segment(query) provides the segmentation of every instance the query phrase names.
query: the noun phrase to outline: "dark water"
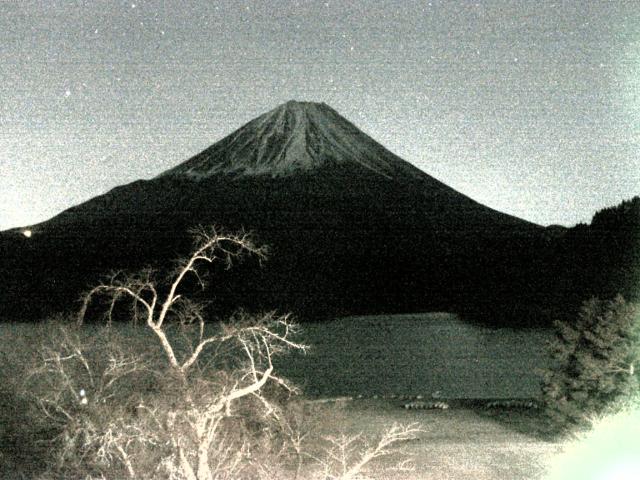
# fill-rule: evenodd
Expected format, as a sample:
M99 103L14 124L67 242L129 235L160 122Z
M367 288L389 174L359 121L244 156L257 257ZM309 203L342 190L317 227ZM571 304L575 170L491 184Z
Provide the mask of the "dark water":
M305 355L294 354L279 360L275 365L280 373L302 386L307 394L324 396L423 395L427 398L438 396L445 398L509 398L534 397L539 394L539 375L535 370L548 364L548 359L545 353L545 342L552 335L548 329L489 328L466 323L454 315L442 313L356 317L341 318L331 322L305 325L303 333L305 340L313 349Z

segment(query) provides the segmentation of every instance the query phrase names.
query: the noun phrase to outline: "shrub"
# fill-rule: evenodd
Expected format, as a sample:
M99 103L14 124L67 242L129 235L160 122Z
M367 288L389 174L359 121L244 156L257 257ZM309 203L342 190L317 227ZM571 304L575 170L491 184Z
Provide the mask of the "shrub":
M421 430L414 424L403 426L395 424L390 427L379 437L377 441L371 442L359 435L350 435L328 436L324 438L326 445L324 458L317 460L322 468L321 478L325 480L352 480L363 479L362 471L373 460L396 453L394 449L395 444L414 440ZM411 471L414 467L406 460L402 460L393 469L397 471Z
M613 300L605 301L594 298L584 303L576 322L560 321L555 323L556 335L550 346L553 366L545 372L542 389L547 413L559 428L587 425L589 416L600 413L613 402L638 391L637 370L639 355L639 311L637 306L626 302L620 295Z
M50 475L56 477L80 478L102 474L123 478L129 475L122 468L125 451L119 452L131 428L136 406L150 395L158 393L163 372L157 365L158 354L152 348L142 352L137 350L131 341L127 341L114 329L108 327L82 328L69 321L65 322L58 321L47 325L43 331L45 335L35 347L35 354L23 383L23 393L38 406L39 421L48 425L48 434L39 440L48 445Z

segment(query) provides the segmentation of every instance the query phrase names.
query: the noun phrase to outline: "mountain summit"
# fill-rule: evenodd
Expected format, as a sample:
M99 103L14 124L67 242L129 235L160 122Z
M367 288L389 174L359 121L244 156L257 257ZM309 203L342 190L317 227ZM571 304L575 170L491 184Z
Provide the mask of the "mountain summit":
M309 102L289 101L258 117L192 158L160 176L185 176L195 179L199 179L221 174L241 176L264 175L275 177L286 176L297 172L348 164L361 167L387 178L419 178L425 174L398 157L368 136L326 104Z

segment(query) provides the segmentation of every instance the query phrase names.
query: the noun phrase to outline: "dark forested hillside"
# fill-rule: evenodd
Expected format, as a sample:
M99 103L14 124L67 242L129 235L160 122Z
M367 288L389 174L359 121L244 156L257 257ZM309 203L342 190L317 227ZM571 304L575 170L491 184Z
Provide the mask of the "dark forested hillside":
M557 256L561 267L558 275L562 280L560 287L561 295L575 306L584 300L594 296L604 299L611 299L618 293L622 294L627 300L636 301L640 298L640 197L635 197L616 206L603 209L595 213L590 224L579 224L567 231L558 244Z

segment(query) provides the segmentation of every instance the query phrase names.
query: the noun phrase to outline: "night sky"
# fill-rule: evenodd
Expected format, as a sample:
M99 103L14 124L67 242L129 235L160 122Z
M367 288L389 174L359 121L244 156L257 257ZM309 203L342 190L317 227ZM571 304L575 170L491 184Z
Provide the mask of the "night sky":
M441 1L165 1L0 1L0 229L40 222L71 206L124 183L153 176L187 159L253 118L290 99L326 102L387 148L452 187L489 206L541 224L588 222L595 211L640 193L640 6L638 1L537 0Z

